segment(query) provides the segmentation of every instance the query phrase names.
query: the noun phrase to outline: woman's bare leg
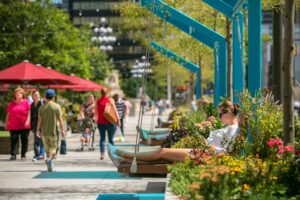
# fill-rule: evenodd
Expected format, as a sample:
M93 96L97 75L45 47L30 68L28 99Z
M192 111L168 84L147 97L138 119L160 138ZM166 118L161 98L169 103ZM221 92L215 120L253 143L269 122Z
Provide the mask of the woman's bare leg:
M187 149L171 148L162 148L156 151L146 152L140 152L136 153L126 152L118 149L117 154L122 157L128 158L132 158L136 157L137 160L148 161L153 161L163 159L163 160L174 161L184 161L187 156L188 156L191 149Z

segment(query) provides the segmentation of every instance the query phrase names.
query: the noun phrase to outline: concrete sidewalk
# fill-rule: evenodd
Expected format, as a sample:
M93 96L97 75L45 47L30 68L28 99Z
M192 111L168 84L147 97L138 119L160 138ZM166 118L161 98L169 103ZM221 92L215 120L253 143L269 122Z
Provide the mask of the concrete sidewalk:
M0 199L56 199L82 199L96 199L99 194L110 193L164 193L165 189L166 177L158 176L153 177L135 176L129 176L126 174L120 174L113 165L106 152L106 156L104 160L99 160L99 134L97 130L96 135L95 146L96 150L91 152L86 149L82 152L77 150L80 145L79 140L80 134L73 134L67 139L68 155L59 155L54 162L54 172L51 173L47 171L44 161L32 162L33 152L27 152L27 161L21 161L19 155L15 161L9 161L10 155L0 155ZM128 125L125 129L125 143L135 143L136 133L135 128L138 121L138 116L134 117L130 117ZM143 127L149 128L151 121L151 113L147 112L143 119ZM163 120L167 120L167 115L160 116ZM155 117L154 122L157 123L157 117Z

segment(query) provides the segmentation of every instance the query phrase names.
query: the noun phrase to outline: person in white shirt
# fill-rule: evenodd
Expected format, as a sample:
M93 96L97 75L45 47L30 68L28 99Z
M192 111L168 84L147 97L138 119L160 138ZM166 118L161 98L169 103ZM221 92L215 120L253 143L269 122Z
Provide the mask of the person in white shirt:
M224 128L212 131L210 133L209 137L205 141L209 147L209 151L217 154L222 153L226 153L231 150L232 145L234 142L239 132L239 120L238 113L239 107L237 104L233 104L231 101L227 101L218 106L218 113L219 117L223 124L228 126ZM116 154L122 157L128 158L132 158L136 157L137 160L148 161L159 160L161 159L171 161L184 161L189 155L192 149L167 148L162 148L156 151L146 152L133 153L124 151L118 149Z

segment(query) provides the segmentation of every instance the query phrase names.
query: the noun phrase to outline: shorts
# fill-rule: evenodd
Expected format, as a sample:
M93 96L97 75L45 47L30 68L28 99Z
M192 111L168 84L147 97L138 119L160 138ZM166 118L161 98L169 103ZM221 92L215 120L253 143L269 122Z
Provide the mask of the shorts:
M42 138L44 147L46 152L56 152L57 148L58 148L58 144L59 140L58 137L52 136L43 136Z

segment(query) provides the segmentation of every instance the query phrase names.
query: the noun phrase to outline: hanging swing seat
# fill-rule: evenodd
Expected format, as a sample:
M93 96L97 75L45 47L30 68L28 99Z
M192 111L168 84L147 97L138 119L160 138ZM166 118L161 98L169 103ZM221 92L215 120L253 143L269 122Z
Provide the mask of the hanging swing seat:
M169 133L169 129L157 129L150 131L147 130L139 127L136 127L138 132L139 132L140 136L140 142L141 144L150 145L154 146L163 144Z
M146 161L136 160L137 164L137 170L136 174L164 174L168 173L167 166L167 164L171 164L169 163L171 162L164 160ZM130 170L133 159L129 158L122 157L118 155L118 151L126 151L110 144L108 144L108 154L113 163L120 173L133 174ZM140 150L139 154L142 153L146 153L150 151L156 151L161 147L157 146L140 146ZM135 147L131 145L132 151L133 150L134 150L132 147Z

